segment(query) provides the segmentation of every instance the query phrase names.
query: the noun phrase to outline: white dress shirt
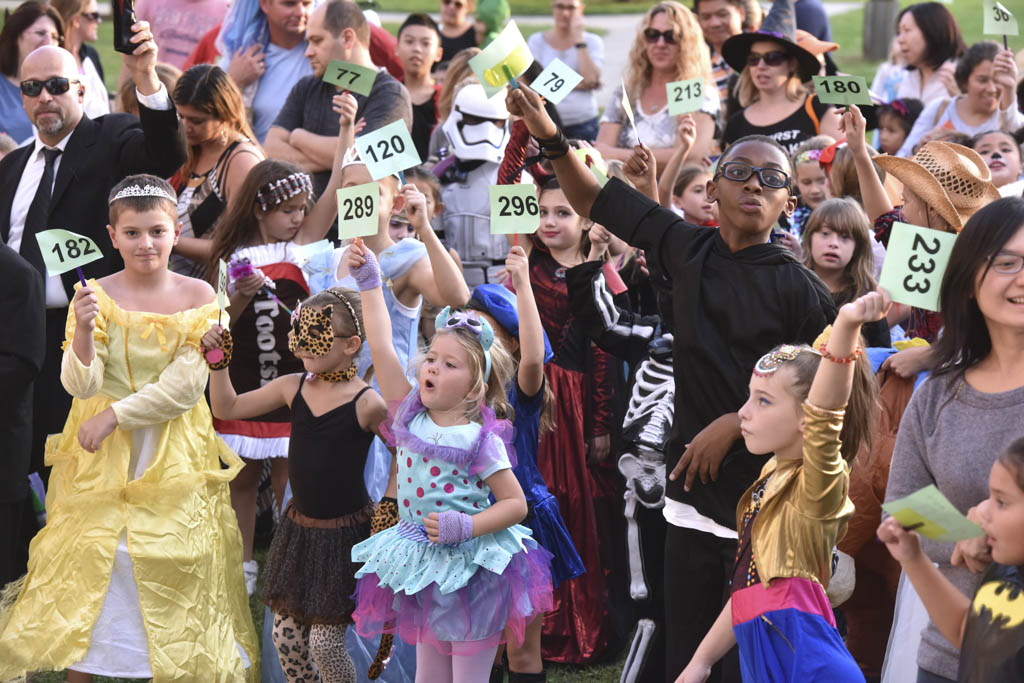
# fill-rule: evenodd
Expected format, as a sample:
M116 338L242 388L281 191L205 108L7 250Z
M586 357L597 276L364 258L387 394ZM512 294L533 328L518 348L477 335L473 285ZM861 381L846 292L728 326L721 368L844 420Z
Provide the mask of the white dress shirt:
M28 212L34 198L45 169L45 158L42 151L45 146L35 130L34 148L19 181L11 208L7 245L19 253ZM64 289L60 276L51 275L46 278L46 308L63 308L69 306L69 300ZM165 88L162 83L158 91L148 96L136 91L137 98L142 105L152 110L168 110L173 106ZM64 151L74 130L57 143L53 148ZM54 183L63 157L63 153L54 160Z

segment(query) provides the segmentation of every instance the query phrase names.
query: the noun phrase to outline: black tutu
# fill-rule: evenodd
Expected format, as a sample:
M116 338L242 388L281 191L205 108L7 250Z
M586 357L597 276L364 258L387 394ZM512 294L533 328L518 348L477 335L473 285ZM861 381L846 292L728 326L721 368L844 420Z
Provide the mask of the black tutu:
M281 518L266 559L262 600L276 614L293 617L305 625L320 624L351 624L355 602L352 597L356 588L355 573L361 564L351 561L351 548L370 536L370 520L375 509L372 504L352 514L332 519L318 519L306 517L289 504Z

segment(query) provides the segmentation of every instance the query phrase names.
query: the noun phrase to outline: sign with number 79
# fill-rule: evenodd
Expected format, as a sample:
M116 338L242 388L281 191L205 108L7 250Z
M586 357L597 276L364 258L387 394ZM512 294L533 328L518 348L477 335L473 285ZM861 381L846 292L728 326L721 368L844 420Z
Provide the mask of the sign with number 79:
M531 88L553 104L558 104L583 80L583 76L579 74L563 62L556 58L531 82Z

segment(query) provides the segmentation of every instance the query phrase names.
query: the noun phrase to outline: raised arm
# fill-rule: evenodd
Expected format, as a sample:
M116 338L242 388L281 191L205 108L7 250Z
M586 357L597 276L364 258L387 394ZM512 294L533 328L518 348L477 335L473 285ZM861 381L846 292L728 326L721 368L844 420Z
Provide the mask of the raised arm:
M677 145L663 170L658 185L658 196L659 202L663 207L671 208L673 191L676 178L696 139L697 133L696 122L691 114L686 114L679 117L679 123L677 131Z
M469 300L470 292L461 271L451 255L441 242L432 228L427 214L425 196L412 184L407 184L401 190L405 203L407 216L427 250L428 259L425 263L422 259L413 266L409 274L409 283L432 304L439 306L463 307Z
M867 151L865 136L865 120L857 105L850 105L849 110L842 116L841 129L846 137L847 146L853 156L865 210L872 222L880 215L892 211L893 206Z
M298 388L300 377L294 374L279 377L255 390L237 396L230 379L227 364L222 368L210 369L210 406L214 417L223 420L239 420L263 415L283 406L290 406L290 402ZM215 325L202 337L201 344L204 351L218 348L225 349L230 347L230 332L219 325Z
M355 98L347 93L333 97L332 107L339 116L339 134L335 142L333 163L330 177L323 193L312 210L305 218L294 240L296 244L307 244L324 239L331 227L337 214L337 201L336 192L341 186L341 165L346 153L353 143L355 131L355 116L357 104Z
M517 375L518 387L527 396L534 396L543 388L545 354L544 331L530 281L528 257L522 247L512 246L506 260L506 268L511 275L517 298L517 309L519 320L520 359Z
M349 245L346 251L349 272L355 280L360 291L363 305L363 319L376 377L384 400L389 403L403 399L413 387L406 376L393 346L391 323L382 292L379 266L372 251L366 248L359 240Z
M522 117L532 135L541 142L542 152L547 148L547 154L552 157L551 164L562 188L573 209L580 215L589 218L591 208L601 189L595 178L577 154L571 153L567 142L545 110L541 98L525 84L521 84L519 88L510 89L506 99L506 105L511 114Z

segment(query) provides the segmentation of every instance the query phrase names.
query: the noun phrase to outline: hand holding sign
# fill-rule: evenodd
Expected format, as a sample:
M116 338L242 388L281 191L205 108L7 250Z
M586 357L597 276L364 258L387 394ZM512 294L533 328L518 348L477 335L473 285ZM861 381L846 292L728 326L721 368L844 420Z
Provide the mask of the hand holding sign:
M702 78L696 78L668 83L666 87L668 96L669 113L674 116L689 113L699 110L703 104L705 83Z
M490 233L495 234L528 234L536 231L539 223L539 209L535 186L531 183L527 184L493 186L489 187L491 204Z
M379 188L377 182L373 182L337 190L339 238L343 239L367 236L376 234L379 228L378 211Z
M857 76L813 76L812 79L818 99L824 104L843 105L871 105L872 103L868 86L864 78Z
M228 263L222 259L218 260L218 272L216 302L218 307L218 327L222 324L222 315L230 303L227 291L228 277ZM210 364L218 364L224 357L224 350L218 347L204 350L204 356Z
M103 254L91 239L66 230L52 229L36 233L38 245L49 275L59 275L73 269L77 269L80 281L85 287L85 280L80 266L103 258Z
M469 61L469 65L483 87L488 98L503 90L510 80L516 78L525 72L534 61L526 42L514 21L510 21L499 35L483 50ZM507 75L510 71L512 76Z
M532 89L553 104L558 104L583 80L583 76L579 74L563 62L556 58L533 81L531 85Z
M372 88L377 75L375 70L354 64L337 60L331 60L325 70L323 78L325 82L336 85L340 89L368 96Z
M400 119L374 131L356 138L354 143L362 160L366 165L374 181L379 180L393 174L398 174L407 169L420 164L421 160L412 139L405 121Z
M933 483L905 497L883 504L882 508L906 528L912 528L925 538L948 543L978 537L984 533L978 525L970 521L956 509Z
M935 311L939 310L939 288L956 238L954 234L898 222L893 225L879 284L889 292L894 301L929 310Z

